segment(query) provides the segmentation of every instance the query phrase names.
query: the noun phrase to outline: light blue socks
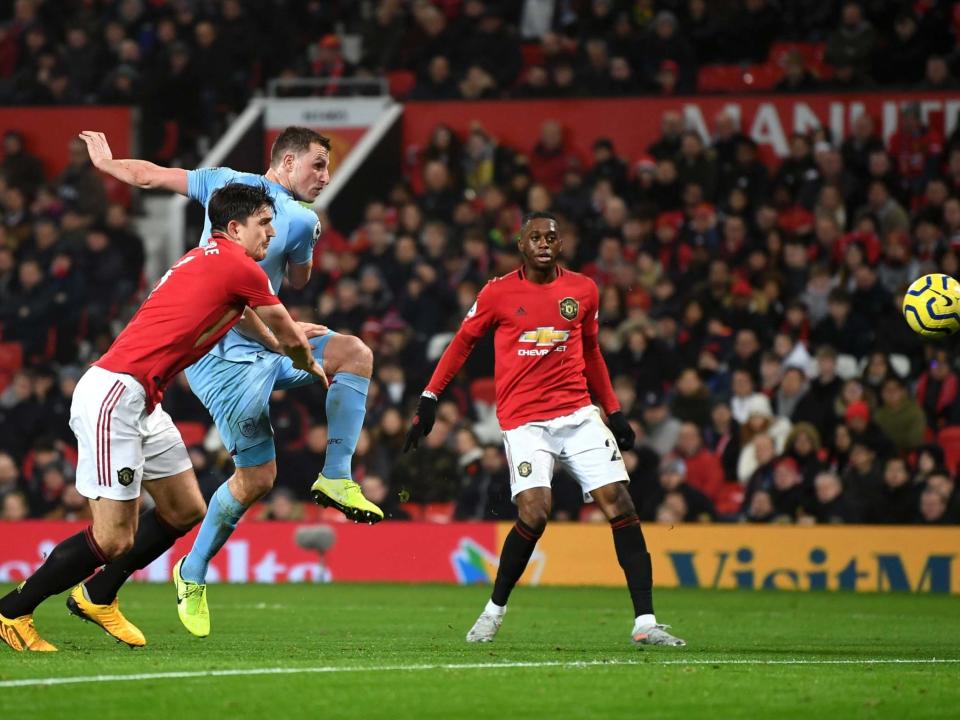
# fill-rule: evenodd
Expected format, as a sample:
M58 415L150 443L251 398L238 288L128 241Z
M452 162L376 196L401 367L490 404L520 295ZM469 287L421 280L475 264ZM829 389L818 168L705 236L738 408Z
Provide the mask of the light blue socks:
M328 390L325 407L328 425L328 445L322 472L325 477L333 479L351 478L351 463L365 416L365 406L370 379L352 373L338 372Z
M181 567L181 575L184 580L195 583L205 583L208 566L210 561L227 541L235 529L240 518L247 509L232 494L226 481L217 490L213 496L193 546Z

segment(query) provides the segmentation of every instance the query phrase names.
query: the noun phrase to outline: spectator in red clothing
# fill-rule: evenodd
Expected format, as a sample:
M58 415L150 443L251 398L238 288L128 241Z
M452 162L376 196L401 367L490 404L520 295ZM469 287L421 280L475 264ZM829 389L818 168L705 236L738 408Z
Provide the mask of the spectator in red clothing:
M530 154L529 163L530 170L535 181L543 185L552 193L559 193L564 188L564 176L570 165L572 154L568 153L564 146L563 128L557 120L547 119L541 126L540 138Z
M927 178L937 173L941 163L944 146L944 137L935 127L923 125L919 103L909 103L902 110L900 116L900 128L890 137L889 152L895 161L900 174L907 185L907 190L914 195L920 194Z
M700 428L695 424L690 422L681 424L674 452L676 456L683 460L687 469L687 483L704 493L721 511L725 495L725 484L723 468L718 458L704 447Z
M692 256L692 251L689 245L680 241L679 236L684 216L679 212L666 212L659 215L656 221L656 239L655 256L665 273L675 276L685 273L690 263Z
M943 349L936 349L933 353L927 369L920 376L916 387L917 399L925 411L929 428L935 430L949 424L953 407L958 397L958 377L951 367L950 357L947 351Z

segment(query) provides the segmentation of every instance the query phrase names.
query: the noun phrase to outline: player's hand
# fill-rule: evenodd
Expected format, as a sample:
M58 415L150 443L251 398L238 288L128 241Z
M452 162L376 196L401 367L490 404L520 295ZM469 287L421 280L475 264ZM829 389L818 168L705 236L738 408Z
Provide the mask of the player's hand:
M329 328L323 325L305 322L298 322L298 324L305 334L308 340L313 338L322 336L330 333Z
M620 450L628 450L633 448L636 437L635 433L628 421L621 411L617 411L608 415L608 422L610 429L616 440Z
M113 158L111 149L103 133L94 131L82 131L79 136L86 144L92 164L99 169L104 162Z
M304 366L294 360L293 366L297 369L303 370L316 377L323 384L324 388L329 388L329 384L328 379L321 365L312 354L310 354L308 363Z
M421 437L428 435L432 429L436 416L437 401L428 397L421 396L410 428L407 433L403 448L404 453L408 452L411 448L415 449L417 448Z

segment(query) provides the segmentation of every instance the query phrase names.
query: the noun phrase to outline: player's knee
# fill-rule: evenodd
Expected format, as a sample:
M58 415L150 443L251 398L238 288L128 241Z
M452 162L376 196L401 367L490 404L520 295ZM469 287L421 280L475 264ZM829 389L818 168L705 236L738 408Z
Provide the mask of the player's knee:
M191 498L190 501L172 510L168 510L164 517L165 522L177 530L185 532L188 531L200 522L206 513L206 504L199 495L195 498Z
M349 372L364 377L371 377L373 366L373 354L371 349L359 338L355 336L337 336L340 338L336 345L336 350L329 364L331 374L341 371Z
M97 537L97 545L107 560L112 561L122 556L132 548L134 543L134 534L133 530L119 529L104 537Z
M277 471L275 462L271 462L261 465L238 469L237 475L241 491L237 499L243 504L248 506L263 497L272 489L276 479Z
M537 534L543 534L549 519L549 508L537 505L527 507L520 510L519 515L524 524Z

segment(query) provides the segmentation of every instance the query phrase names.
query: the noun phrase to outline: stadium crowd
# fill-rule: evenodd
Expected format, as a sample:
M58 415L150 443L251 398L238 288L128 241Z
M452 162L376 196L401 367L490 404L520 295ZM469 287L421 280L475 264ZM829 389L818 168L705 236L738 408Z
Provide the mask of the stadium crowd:
M923 125L918 107L907 106L897 131L885 145L866 114L841 143L824 130L790 137L790 156L776 165L723 113L707 138L685 127L679 113L664 114L661 135L642 158L621 158L610 140L597 136L590 161L582 164L569 150L561 122L546 120L534 147L504 146L477 125L463 138L442 125L387 197L371 200L358 228L334 228L325 217L312 279L304 290L283 289L282 298L298 317L358 335L375 351L375 372L354 468L366 494L393 518L500 519L513 517L506 463L492 406L493 343L479 345L459 379L443 396L435 428L415 454L399 452L412 406L446 342L488 278L514 269L520 260L513 240L523 211L549 210L561 217L565 264L594 278L601 289L601 342L622 406L638 433L637 446L624 454L641 518L678 521L960 523L957 463L960 453L960 392L954 343L925 344L905 326L898 309L905 285L925 272L960 273L960 131L948 138ZM99 355L143 295L143 243L129 225L126 196L111 192L75 142L64 174L50 179L17 132L4 136L0 205L0 519L83 516L87 508L71 484L75 452L67 422L72 388L85 364ZM572 32L564 20L564 3L516 3L520 15L468 0L462 3L378 3L375 22L363 26L366 47L384 50L370 69L414 68L431 74L443 47L465 53L447 60L470 76L469 48L453 31L464 23L488 25L518 45L535 5L553 7L543 52L555 36L590 53L592 38L643 32L671 19L700 51L747 52L751 45L694 34L688 17L709 4L632 2L625 25L619 2L586 2ZM279 455L279 485L262 511L265 518L295 519L311 512L306 489L322 463L327 438L321 388L276 391L270 402ZM797 19L788 28L804 40L822 39L856 69L854 85L880 79L901 15L883 15L884 2L838 4L781 2ZM220 38L255 23L265 3L144 3L126 0L111 6L114 43L93 46L138 48L145 64L171 22L172 43L200 36L205 21ZM14 20L3 29L2 94L16 87L31 51L39 59L80 24L87 2L54 18L51 3L17 0ZM236 104L263 77L282 76L301 49L341 51L329 32L336 23L359 27L353 3L307 3L309 11L292 26L302 38L271 59L256 42L230 44L237 52L249 48L251 74L237 81ZM230 461L210 427L209 415L181 378L163 400L187 440L203 489L209 495L230 472ZM928 53L947 49L937 38L952 27L939 3L914 3L914 31L928 33L918 65L929 69ZM561 473L556 482L556 519L593 519L575 484ZM742 12L768 18L771 2L746 0L734 22L712 17L716 34L743 25ZM443 25L434 45L424 41L424 15ZM207 107L220 123L227 109L191 98L191 113ZM53 60L43 83L75 64ZM770 37L785 37L785 15L777 15ZM867 13L855 28L848 27L853 5ZM512 58L505 45L501 55L476 47L477 57ZM571 66L576 77L589 68L578 60ZM423 49L416 59L403 54L407 46ZM82 100L103 101L94 88Z

